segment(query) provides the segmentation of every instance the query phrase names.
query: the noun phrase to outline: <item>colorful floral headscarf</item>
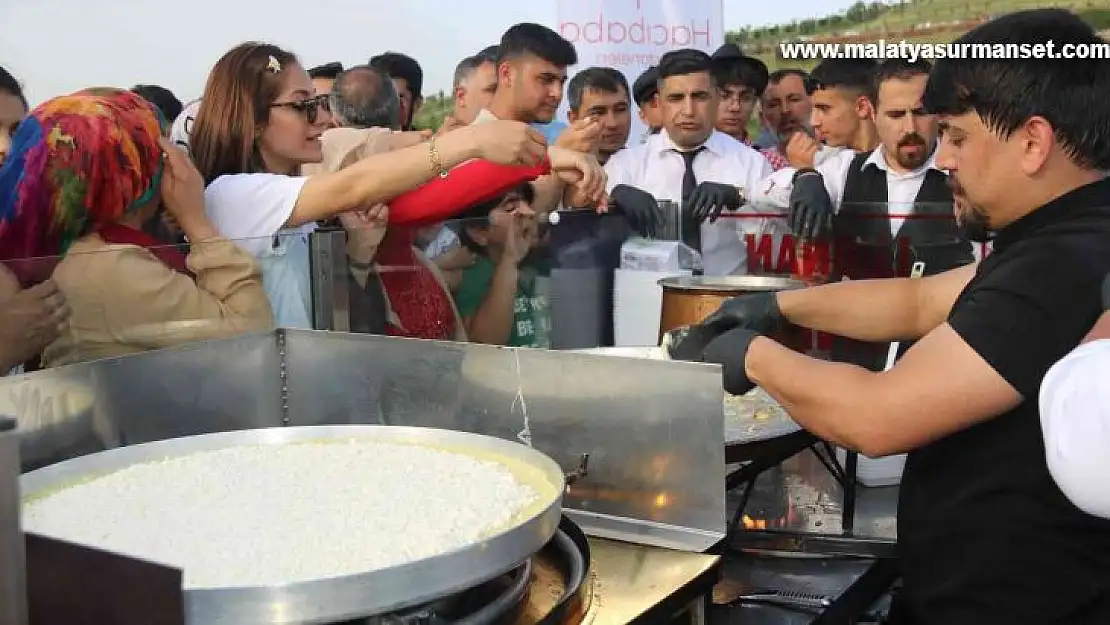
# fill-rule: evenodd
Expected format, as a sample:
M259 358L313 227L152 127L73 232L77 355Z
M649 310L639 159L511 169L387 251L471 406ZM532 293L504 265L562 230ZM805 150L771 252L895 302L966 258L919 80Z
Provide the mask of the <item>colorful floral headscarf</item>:
M11 152L0 168L0 260L5 260L64 255L76 239L117 220L147 203L159 190L163 165L162 152L159 141L164 123L158 110L139 96L128 91L100 87L53 99L35 108L21 124L13 139Z

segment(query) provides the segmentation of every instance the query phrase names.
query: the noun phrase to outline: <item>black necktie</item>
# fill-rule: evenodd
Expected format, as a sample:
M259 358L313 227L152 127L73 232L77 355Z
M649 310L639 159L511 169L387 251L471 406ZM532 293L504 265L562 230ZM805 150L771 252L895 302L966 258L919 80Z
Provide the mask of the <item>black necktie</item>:
M688 217L686 211L686 202L698 184L693 167L695 159L706 147L701 146L692 150L679 152L684 161L685 169L682 184L682 238L684 243L697 251L701 252L700 223Z

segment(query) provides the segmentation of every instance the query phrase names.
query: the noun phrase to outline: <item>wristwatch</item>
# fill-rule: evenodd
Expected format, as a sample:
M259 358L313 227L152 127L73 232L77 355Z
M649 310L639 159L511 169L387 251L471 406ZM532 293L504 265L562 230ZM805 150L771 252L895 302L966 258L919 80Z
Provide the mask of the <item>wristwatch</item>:
M810 174L815 174L820 175L820 172L815 169L811 167L804 167L796 170L791 180L792 184L797 181L799 177L803 175Z

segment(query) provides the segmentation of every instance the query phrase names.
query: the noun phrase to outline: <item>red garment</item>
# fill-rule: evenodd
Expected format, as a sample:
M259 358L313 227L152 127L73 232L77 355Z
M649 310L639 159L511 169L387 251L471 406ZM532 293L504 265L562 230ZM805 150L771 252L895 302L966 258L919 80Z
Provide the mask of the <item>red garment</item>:
M107 244L116 244L133 245L145 248L168 267L191 278L196 276L187 268L186 255L175 246L159 240L140 230L114 222L98 226L97 233Z
M456 332L456 320L450 297L431 270L418 258L414 245L414 233L413 229L390 226L375 255L382 285L393 311L400 323L400 327L388 323L386 332L392 336L440 340L453 340Z
M766 148L759 151L768 160L774 171L791 167L789 162L776 148Z
M766 148L758 150L769 162L773 170L777 171L781 169L790 167L789 161L775 148ZM746 132L744 136L740 141L749 147L753 147L751 139Z
M534 166L506 166L483 160L473 160L462 164L450 170L450 176L436 178L413 190L398 196L389 202L389 225L416 227L432 225L451 218L464 209L500 196L522 183L550 173L551 169L550 159L545 158L543 162Z

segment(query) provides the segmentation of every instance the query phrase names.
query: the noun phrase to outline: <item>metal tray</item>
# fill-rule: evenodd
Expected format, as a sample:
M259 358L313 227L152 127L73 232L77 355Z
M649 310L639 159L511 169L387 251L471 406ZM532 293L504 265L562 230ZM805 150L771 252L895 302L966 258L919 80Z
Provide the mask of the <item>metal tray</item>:
M787 290L804 288L808 286L802 281L782 276L768 276L748 275L746 276L678 276L660 279L658 283L662 288L683 291L735 294Z
M721 403L724 414L724 441L726 447L764 441L798 432L802 429L775 400L762 389L758 387L744 396L748 401L738 404L726 400ZM661 347L651 346L635 347L607 347L570 350L581 353L631 358L668 361Z
M549 457L524 445L484 435L428 428L372 425L335 425L248 430L172 439L116 449L77 458L24 474L20 479L22 494L27 499L137 464L237 446L272 445L319 440L370 439L420 444L463 453L468 449L505 458L535 470L540 478L536 488L551 487L538 493L544 502L536 513L487 540L448 553L389 568L354 575L276 586L185 590L186 623L201 625L223 625L295 623L326 623L386 613L429 602L473 587L505 573L539 550L552 538L559 524L565 476L561 468Z

